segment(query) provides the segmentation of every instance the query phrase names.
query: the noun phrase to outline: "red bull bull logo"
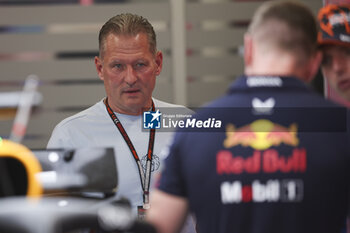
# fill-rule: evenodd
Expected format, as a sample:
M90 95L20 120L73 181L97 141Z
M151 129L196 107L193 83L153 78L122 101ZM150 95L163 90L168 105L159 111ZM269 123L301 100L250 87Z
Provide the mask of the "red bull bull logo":
M287 145L296 146L300 143L296 135L297 133L297 124L291 124L288 128L265 119L255 120L253 123L237 128L232 124L228 124L226 127L226 138L223 144L225 148L230 148L239 145L246 147L250 146L251 147L258 150L264 150L269 148L273 146L278 146L283 143Z

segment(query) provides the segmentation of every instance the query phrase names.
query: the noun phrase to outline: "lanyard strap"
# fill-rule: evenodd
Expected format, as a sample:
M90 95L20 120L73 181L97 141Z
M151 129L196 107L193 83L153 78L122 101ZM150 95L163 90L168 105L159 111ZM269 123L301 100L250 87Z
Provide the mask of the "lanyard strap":
M144 172L141 164L140 159L130 139L124 128L116 115L111 108L108 103L108 98L106 98L105 104L107 111L113 122L121 134L128 146L133 156L138 167L142 187L143 191L143 203L144 203L143 207L146 209L150 208L149 207L149 192L151 173L151 168L153 153L154 142L155 136L155 129L150 129L148 148L147 152L146 171ZM155 106L152 100L152 111L155 111Z

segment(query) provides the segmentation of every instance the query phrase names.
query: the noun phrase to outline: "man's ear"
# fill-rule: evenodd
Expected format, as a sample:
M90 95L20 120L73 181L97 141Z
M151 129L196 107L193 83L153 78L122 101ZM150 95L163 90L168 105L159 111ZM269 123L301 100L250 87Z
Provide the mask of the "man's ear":
M245 66L245 72L248 76L249 75L249 71L251 66L252 66L253 60L253 40L250 34L246 33L244 36L244 54L243 54Z
M156 74L157 76L161 73L162 69L163 61L163 55L161 51L158 51L156 54L155 61L157 66L156 70Z
M317 73L319 69L322 59L322 53L319 49L318 52L317 50L313 56L311 57L307 68L308 72L306 76L307 80L304 81L309 82L313 80Z
M95 56L94 63L95 61L95 65L99 78L103 81L104 79L103 74L102 70L103 72L103 67L101 59L97 56Z

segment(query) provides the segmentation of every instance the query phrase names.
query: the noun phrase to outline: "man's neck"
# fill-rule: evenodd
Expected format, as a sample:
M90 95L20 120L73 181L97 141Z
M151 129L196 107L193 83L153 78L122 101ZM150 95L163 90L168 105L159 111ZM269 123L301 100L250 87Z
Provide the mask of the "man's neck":
M298 78L304 81L304 75L303 71L304 67L298 66L295 60L290 56L276 56L273 54L258 58L251 67L246 67L245 74L249 76L253 75L256 76L267 76L265 75L272 76L290 76Z
M137 116L140 115L142 115L144 111L149 111L152 107L152 99L150 99L144 107L134 106L136 107L127 107L125 108L116 106L115 104L111 103L110 99L105 98L103 101L104 101L104 103L108 102L108 104L113 111L114 112L120 114Z

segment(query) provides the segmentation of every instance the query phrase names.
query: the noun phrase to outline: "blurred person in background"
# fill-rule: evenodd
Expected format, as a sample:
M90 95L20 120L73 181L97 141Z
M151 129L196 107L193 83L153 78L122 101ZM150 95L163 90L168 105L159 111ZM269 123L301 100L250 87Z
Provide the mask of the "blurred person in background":
M316 19L309 9L302 4L290 1L270 1L262 4L256 12L244 38L245 75L237 79L230 87L227 94L197 112L195 119L204 119L213 118L222 120L223 128L221 132L181 131L176 134L160 178L158 189L151 194L151 209L147 214L146 219L157 228L160 233L178 232L189 210L194 213L200 233L281 233L340 232L346 214L349 192L349 152L346 131L346 112L344 108L339 109L339 116L335 112L337 106L313 92L306 83L310 82L318 70L321 60L321 54L317 49L317 24ZM344 121L328 121L336 116ZM339 130L331 131L335 125L339 126ZM225 112L222 108L231 110Z
M91 107L85 110L65 119L56 126L46 148L111 147L115 148L119 182L116 198L125 197L130 201L134 212L142 219L149 206L149 190L152 186L154 173L158 171L161 160L161 150L169 144L173 136L173 132L162 132L158 134L156 130L142 130L142 115L145 110L154 112L159 108L174 108L185 109L185 107L164 102L152 97L152 94L156 84L156 77L162 72L163 58L162 52L157 50L156 35L152 26L145 17L127 13L114 16L103 25L99 33L99 56L95 58L95 66L100 79L104 82L105 89L107 97L101 100ZM189 218L189 225L183 232L193 232L194 228ZM156 119L160 115L154 115Z
M319 28L318 41L319 46L323 54L323 59L321 65L321 69L324 77L326 78L327 82L330 86L330 90L334 90L342 99L334 98L331 91L329 98L341 104L345 104L345 106L350 107L350 0L348 3L344 3L332 4L327 5L320 9L318 15ZM344 229L343 232L350 232L350 221L348 216L346 226L347 230Z
M331 88L343 98L348 101L350 101L350 2L346 4L331 4L321 8L318 15L318 19L320 27L318 38L318 42L323 53L323 60L321 66L322 72Z

